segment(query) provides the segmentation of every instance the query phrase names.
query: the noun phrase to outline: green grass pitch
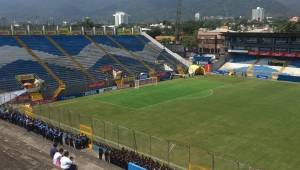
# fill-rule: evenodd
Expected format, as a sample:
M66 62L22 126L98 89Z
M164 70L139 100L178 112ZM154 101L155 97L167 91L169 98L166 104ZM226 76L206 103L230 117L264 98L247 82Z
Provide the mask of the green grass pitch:
M221 154L229 155L234 159L244 162L263 169L282 170L293 170L300 169L300 85L298 84L271 81L225 77L218 76L210 76L206 77L191 79L181 79L159 83L158 85L148 86L142 87L138 89L132 89L116 91L103 94L79 98L50 104L56 109L63 109L83 114L91 115L104 120L150 134L165 139L173 140L191 145L194 150L203 149ZM192 159L196 159L202 155L192 154ZM39 110L47 110L47 107L43 107ZM216 169L223 169L221 166Z

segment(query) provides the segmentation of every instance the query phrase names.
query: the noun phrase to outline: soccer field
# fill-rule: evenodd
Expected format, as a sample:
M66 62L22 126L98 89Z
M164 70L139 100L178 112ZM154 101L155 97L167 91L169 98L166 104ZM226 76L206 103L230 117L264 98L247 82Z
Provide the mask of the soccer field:
M300 169L300 103L300 84L250 79L216 76L210 76L192 79L181 79L159 83L158 85L145 86L138 89L131 89L115 91L103 94L73 99L50 104L52 113L56 110L66 110L70 113L79 113L93 116L101 120L107 121L155 136L185 144L191 144L193 150L202 149L222 155L226 155L233 160L238 160L259 168L277 170L293 170ZM42 106L34 109L41 114L47 114L49 106ZM192 154L192 159L201 159L201 155ZM230 168L215 167L221 170Z

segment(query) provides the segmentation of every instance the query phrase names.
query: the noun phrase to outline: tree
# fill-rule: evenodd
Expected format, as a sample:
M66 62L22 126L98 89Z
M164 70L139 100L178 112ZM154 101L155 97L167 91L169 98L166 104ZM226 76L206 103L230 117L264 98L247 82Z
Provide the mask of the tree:
M157 36L158 36L162 34L161 29L157 28L155 28L149 31L146 32L152 37L154 38Z
M280 20L276 21L273 25L275 33L276 32L300 32L300 23L295 22L291 22L284 20Z
M191 48L199 46L198 45L197 40L197 36L195 35L191 35L193 36L186 36L182 37L181 44L185 47Z

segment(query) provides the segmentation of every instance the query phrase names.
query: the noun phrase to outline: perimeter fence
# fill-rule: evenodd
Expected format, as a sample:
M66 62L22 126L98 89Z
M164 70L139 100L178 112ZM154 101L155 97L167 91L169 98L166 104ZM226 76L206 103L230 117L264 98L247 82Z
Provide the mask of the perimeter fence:
M36 106L34 109L34 116L52 125L68 131L79 133L80 131L80 124L91 128L93 133L92 141L103 143L115 148L125 148L139 153L166 164L175 169L204 170L262 170L254 167L246 163L243 163L231 157L193 147L192 146L175 141L163 139L138 131L103 120L101 120L92 116L81 113L77 113L66 109L53 108L50 103L49 105Z

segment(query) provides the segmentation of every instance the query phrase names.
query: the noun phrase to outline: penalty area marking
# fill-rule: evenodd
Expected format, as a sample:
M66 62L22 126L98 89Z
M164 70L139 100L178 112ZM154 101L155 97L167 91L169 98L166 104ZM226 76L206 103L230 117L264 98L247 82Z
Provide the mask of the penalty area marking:
M71 104L79 102L77 101L71 101L69 102L65 102L57 104L51 104L54 106L61 106Z

